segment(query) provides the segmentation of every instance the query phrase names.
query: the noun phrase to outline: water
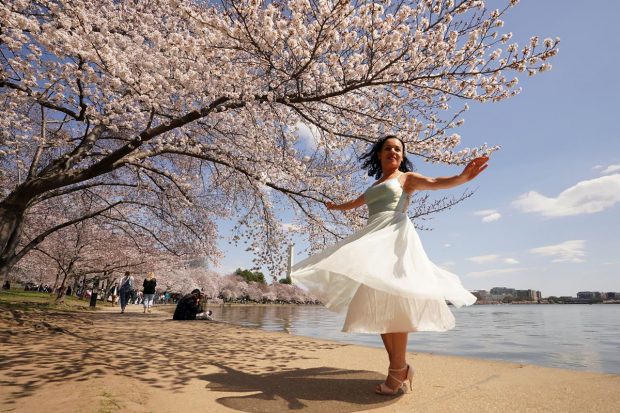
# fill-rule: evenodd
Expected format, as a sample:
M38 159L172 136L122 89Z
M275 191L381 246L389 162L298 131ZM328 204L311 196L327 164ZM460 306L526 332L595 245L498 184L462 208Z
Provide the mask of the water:
M499 360L563 368L620 374L620 305L484 305L453 309L457 325L456 329L443 333L412 333L409 339L409 351L415 351ZM226 306L212 308L215 320L272 331L286 332L291 334L382 348L382 343L379 335L347 334L340 332L345 316L335 314L320 306Z

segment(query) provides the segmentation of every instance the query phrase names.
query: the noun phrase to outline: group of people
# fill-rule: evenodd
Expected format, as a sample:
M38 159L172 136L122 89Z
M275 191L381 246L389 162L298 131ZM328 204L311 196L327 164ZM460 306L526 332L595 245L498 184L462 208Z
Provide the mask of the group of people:
M126 271L123 277L118 282L117 286L118 296L120 301L121 313L125 313L126 306L130 301L133 295L136 294L135 282L134 278L129 271ZM143 307L144 313L150 313L152 308L156 290L156 280L153 272L149 272L143 282L142 287L141 296L142 294L141 300Z
M34 284L29 282L24 285L24 291L35 291L39 292L50 293L53 291L53 287L48 285L49 284ZM10 283L8 286L10 290Z
M200 289L194 289L192 292L184 296L178 301L173 317L174 320L190 320L203 319L210 320L212 315L211 310L206 311L202 310L202 295ZM135 279L128 270L118 282L117 286L120 300L121 314L125 313L125 310L132 294L135 290ZM149 272L144 280L142 284L142 301L144 313L151 313L151 310L156 292L157 283L153 272Z

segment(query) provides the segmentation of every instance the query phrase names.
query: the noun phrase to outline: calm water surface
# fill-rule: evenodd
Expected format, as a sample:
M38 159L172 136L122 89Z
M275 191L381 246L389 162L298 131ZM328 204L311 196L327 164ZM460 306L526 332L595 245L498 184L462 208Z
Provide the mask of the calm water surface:
M457 324L456 329L443 333L412 333L409 339L409 351L416 351L490 359L495 359L546 366L620 374L620 305L600 305L481 305L457 309L452 308ZM333 313L321 306L248 306L212 307L215 320L273 331L369 346L383 347L379 335L347 334L340 332L345 316Z

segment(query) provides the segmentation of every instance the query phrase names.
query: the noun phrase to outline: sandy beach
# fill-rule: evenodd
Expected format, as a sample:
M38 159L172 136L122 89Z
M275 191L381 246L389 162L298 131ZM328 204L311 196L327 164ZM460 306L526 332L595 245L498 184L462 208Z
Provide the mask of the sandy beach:
M129 306L129 313L120 315L117 308L106 308L96 312L31 311L3 308L0 317L1 362L0 381L0 412L82 412L95 413L118 412L278 412L285 411L346 413L361 411L384 412L487 412L495 411L539 412L616 412L620 407L620 376L412 352L409 357L416 370L413 391L399 397L373 395L373 387L383 379L388 359L382 350L288 335L208 321L174 322L166 311L143 314L140 306Z

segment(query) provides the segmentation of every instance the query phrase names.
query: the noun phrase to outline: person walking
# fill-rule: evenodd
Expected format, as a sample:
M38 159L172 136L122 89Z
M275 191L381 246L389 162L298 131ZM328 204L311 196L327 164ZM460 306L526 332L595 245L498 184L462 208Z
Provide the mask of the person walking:
M134 279L131 275L129 271L126 271L123 277L119 281L118 288L120 299L121 313L124 313L127 305L131 296L133 289Z
M454 327L455 320L445 300L456 306L472 305L477 298L464 288L457 276L433 264L426 255L414 226L406 214L412 194L416 191L450 188L470 181L487 167L488 157L480 157L470 161L461 174L450 177L431 178L412 171L413 166L406 156L405 143L398 137L390 135L379 140L361 159L370 176L376 177L376 182L356 199L342 204L324 203L329 210L348 210L367 205L369 214L367 225L342 241L293 266L291 276L293 281L303 285L322 300L328 309L346 313L343 332L380 333L389 361L388 374L384 382L376 387L375 392L384 396L407 392L407 380L411 389L414 371L405 358L409 332L424 331L445 331Z
M146 277L143 282L143 301L144 313L149 312L150 314L156 290L156 279L153 272L148 272Z

